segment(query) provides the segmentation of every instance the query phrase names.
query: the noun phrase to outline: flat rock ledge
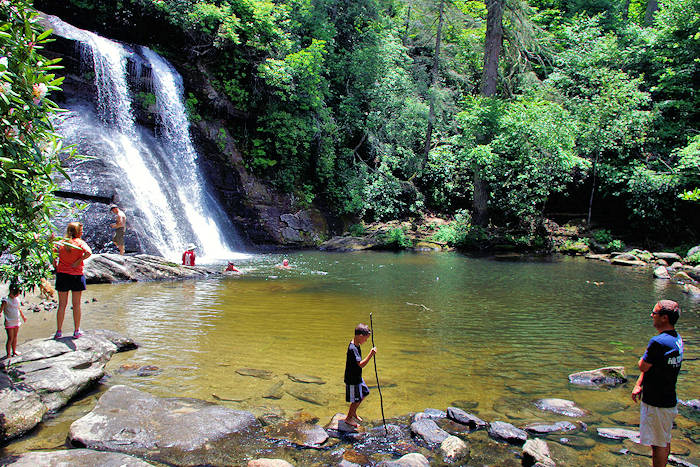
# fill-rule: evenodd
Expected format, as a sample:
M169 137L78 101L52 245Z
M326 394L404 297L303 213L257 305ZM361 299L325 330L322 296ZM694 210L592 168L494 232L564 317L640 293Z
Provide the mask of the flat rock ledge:
M45 414L55 412L67 404L70 399L98 382L105 374L104 367L114 353L133 349L138 346L135 342L114 332L105 330L86 331L79 340L66 337L58 340L48 339L36 339L20 345L18 349L21 355L11 360L0 362L0 431L0 441L4 441L23 435L40 423Z
M68 436L72 446L105 451L119 452L163 463L179 465L228 464L228 460L217 456L227 453L226 444L234 447L246 442L245 435L259 431L260 425L252 413L232 409L197 399L185 398L159 398L124 385L118 385L110 388L99 400L95 408L85 416L72 423Z
M86 449L71 449L48 452L30 452L19 455L10 456L2 460L2 465L10 465L17 467L56 466L87 467L99 466L104 467L150 467L150 464L140 459L124 454L108 452L103 452Z
M213 269L197 266L185 266L169 261L162 257L143 254L121 256L117 254L103 253L105 254L95 254L85 260L84 273L87 283L105 283L186 279L207 277L221 274L221 272Z

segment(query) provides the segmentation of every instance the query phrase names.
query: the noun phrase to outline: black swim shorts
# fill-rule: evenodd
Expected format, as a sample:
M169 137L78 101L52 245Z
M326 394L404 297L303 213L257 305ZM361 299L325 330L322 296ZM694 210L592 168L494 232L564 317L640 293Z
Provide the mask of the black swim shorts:
M55 289L60 292L72 291L77 292L86 290L86 281L84 275L75 275L64 273L56 273Z
M368 395L370 391L363 379L360 384L354 385L346 385L346 402L358 402L363 400Z

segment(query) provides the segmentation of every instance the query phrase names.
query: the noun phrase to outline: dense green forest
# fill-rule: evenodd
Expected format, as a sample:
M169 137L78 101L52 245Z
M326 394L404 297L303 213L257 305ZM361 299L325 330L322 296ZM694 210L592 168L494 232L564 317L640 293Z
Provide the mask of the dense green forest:
M83 0L55 1L36 0L34 6L75 24L126 41L148 45L175 62L184 74L204 76L229 104L216 106L192 89L187 101L191 119L225 117L225 131L234 136L249 170L294 196L300 208L314 205L339 218L369 221L412 218L427 212L449 217L462 237L480 234L487 225L535 233L550 212L574 212L601 226L624 226L669 243L695 240L700 194L700 149L698 84L700 80L700 0L594 0L487 0L414 0ZM3 34L3 56L12 47ZM2 5L5 24L11 1Z

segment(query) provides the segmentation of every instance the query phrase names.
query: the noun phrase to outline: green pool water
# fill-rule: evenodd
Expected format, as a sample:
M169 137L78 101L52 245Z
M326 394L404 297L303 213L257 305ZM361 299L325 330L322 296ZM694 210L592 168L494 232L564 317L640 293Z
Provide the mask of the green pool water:
M345 411L343 376L346 349L356 324L373 318L376 359L387 419L431 407L444 410L451 405L463 406L487 421L502 420L521 426L533 421L565 419L538 411L532 403L542 397L568 398L591 412L587 436L599 443L594 428L638 423L638 409L628 396L638 373L636 363L654 332L649 314L654 303L662 297L678 301L684 311L677 327L685 339L686 358L677 388L680 399L699 398L698 331L700 327L700 302L693 302L676 284L652 279L650 270L619 267L578 258L473 258L457 254L367 253L339 254L304 252L287 255L293 268L284 271L273 267L282 261L281 255L256 255L236 263L244 274L197 281L94 285L85 292L84 328L111 328L139 341L139 350L116 355L108 365L110 376L98 389L77 401L30 435L5 447L1 454L63 445L70 422L92 409L98 396L112 384L126 384L159 396L183 396L215 401L214 393L228 406L260 413L270 409L290 415L299 409L319 416L322 424L337 412ZM570 385L566 376L573 372L613 365L624 365L631 380L627 385L610 390L591 390ZM53 334L54 314L33 314L20 334L20 341ZM682 438L693 456L699 456L697 420L678 417L675 437ZM380 400L375 389L358 411L367 419L381 419ZM288 375L320 377L326 384L306 384L292 381ZM241 369L266 370L270 376L265 379L238 374ZM157 366L156 375L139 376L129 367ZM279 399L263 398L280 381L283 389ZM363 371L368 384L375 385L372 362ZM362 348L364 354L371 348L370 341ZM65 330L72 329L69 313Z

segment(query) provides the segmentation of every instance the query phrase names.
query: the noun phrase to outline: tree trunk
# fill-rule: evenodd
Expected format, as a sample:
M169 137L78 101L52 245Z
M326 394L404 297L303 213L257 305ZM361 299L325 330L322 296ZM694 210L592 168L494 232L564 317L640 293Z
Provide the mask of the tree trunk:
M587 223L589 229L591 225L592 211L592 207L596 185L597 166L599 158L600 152L598 151L596 155L595 159L593 163L592 178L592 184L588 210Z
M645 16L645 26L651 26L653 23L655 13L659 10L658 4L658 0L648 0L647 5Z
M409 29L410 23L411 7L410 3L408 6L406 15L404 32L402 36L402 44L405 48L407 46Z
M445 0L441 0L439 8L439 12L438 25L436 35L435 51L431 73L430 90L429 111L428 126L426 132L423 159L418 172L422 172L428 160L432 142L432 135L435 117L435 107L434 86L438 83L440 58L441 34L444 21L444 12Z
M629 15L630 0L626 0L623 2L622 17L623 23L626 25L628 21Z
M487 0L487 24L485 42L484 65L481 90L482 96L489 97L496 95L498 78L498 63L503 41L503 33L502 20L504 0ZM481 167L475 167L473 181L474 186L473 203L473 220L475 224L483 227L487 226L489 221L488 208L489 189L488 185L481 175Z

